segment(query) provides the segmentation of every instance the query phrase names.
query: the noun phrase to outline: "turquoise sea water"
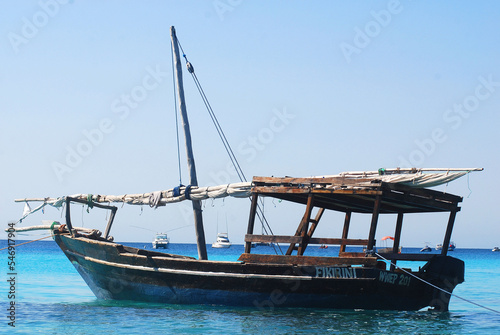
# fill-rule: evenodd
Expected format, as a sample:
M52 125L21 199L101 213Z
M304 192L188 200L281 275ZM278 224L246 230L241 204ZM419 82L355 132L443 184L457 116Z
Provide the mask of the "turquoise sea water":
M97 300L68 260L53 241L40 241L16 247L15 299L9 299L8 255L6 250L1 251L3 279L0 288L1 301L0 324L0 333L43 334L194 334L219 333L242 334L309 334L313 333L360 334L400 333L407 334L500 334L500 314L485 309L455 297L451 297L450 312L445 313L429 312L425 310L414 312L326 310L316 309L267 309L208 306L167 305ZM459 249L449 254L466 262L466 282L458 286L454 294L500 312L500 252L495 253L488 249ZM227 249L208 249L209 259L218 260L236 260L243 250L243 246L237 245ZM197 256L196 244L171 244L167 252ZM15 301L16 312L15 328L8 325L10 301ZM322 250L312 245L311 254L335 253L335 248ZM150 248L150 244L138 243L124 243L133 246ZM269 247L258 247L261 251L273 252ZM6 240L0 240L0 248L6 247Z

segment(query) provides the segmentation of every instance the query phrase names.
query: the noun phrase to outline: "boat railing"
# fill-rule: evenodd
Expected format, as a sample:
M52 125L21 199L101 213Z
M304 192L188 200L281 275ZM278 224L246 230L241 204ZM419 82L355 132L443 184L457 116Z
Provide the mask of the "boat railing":
M256 254L243 253L238 260L250 264L274 264L291 265L289 264L304 266L342 266L361 265L369 267L376 267L378 261L376 257L334 257L302 256L280 255Z
M368 243L368 239L355 239L333 238L310 238L307 236L299 236L277 235L265 235L245 234L245 242L250 243L256 243L260 242L265 243L282 243L301 244L305 243L310 244L318 244L339 245L362 246L366 246Z
M116 206L104 205L99 203L93 202L91 198L86 200L82 200L77 198L67 196L65 200L66 206L66 223L68 230L73 237L75 237L75 232L72 225L71 220L70 208L71 202L74 202L86 205L90 207L97 207L102 209L111 210L111 214L109 216L108 222L104 234L104 239L106 240L110 238L109 233L115 217L118 208Z

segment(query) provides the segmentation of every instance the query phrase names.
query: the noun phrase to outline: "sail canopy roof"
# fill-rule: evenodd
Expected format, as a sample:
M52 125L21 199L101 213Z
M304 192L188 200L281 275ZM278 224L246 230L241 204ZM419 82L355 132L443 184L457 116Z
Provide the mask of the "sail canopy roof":
M345 172L335 175L306 178L300 178L254 177L253 181L205 187L191 186L180 186L167 190L136 194L111 195L76 194L69 197L98 203L123 203L156 207L185 200L200 200L221 198L229 196L240 198L250 197L252 193L303 203L307 202L307 194L312 192L318 195L317 200L319 206L343 211L350 210L358 212L371 212L377 194L387 193L402 194L414 194L411 199L415 204L409 205L406 198L382 204L381 211L391 213L400 211L409 212L439 211L448 210L456 205L463 198L427 189L418 191L418 189L435 186L447 183L463 176L472 171L481 171L483 168L461 169L398 169L380 169L376 171L352 172ZM16 199L15 202L26 202L23 218L47 205L58 207L63 206L66 196L55 198L34 198ZM32 210L27 203L36 201L44 203Z

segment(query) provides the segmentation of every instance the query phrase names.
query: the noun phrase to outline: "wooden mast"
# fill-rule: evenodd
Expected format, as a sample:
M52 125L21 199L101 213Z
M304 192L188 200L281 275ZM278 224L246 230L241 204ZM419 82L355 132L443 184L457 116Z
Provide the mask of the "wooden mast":
M190 174L190 186L198 186L196 172L194 157L192 149L191 137L189 123L187 115L187 110L184 97L182 73L182 65L179 53L178 43L174 27L170 27L172 46L174 53L174 57L177 89L178 89L179 106L184 130L187 156L187 162ZM195 224L198 254L200 260L208 260L207 254L205 237L202 216L201 201L197 200L192 200Z

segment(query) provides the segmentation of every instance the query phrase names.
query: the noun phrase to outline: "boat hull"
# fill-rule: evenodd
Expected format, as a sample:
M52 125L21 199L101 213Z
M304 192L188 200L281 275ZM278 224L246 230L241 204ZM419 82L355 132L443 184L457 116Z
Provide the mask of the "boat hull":
M152 245L153 248L156 249L167 249L169 244L169 242L153 242Z
M216 242L212 244L212 248L227 248L231 247L231 244L229 243L222 243Z
M442 310L448 310L449 295L403 273L396 273L376 268L299 266L272 264L247 264L240 262L199 261L191 258L126 247L119 244L94 240L83 237L74 238L56 234L55 240L97 297L101 299L130 300L160 303L185 304L210 304L236 306L250 306L268 309L279 307L293 307L346 309L418 310L427 306ZM421 274L422 278L449 292L459 283L463 281L463 262L447 256L438 258L438 262L428 263L426 272Z

